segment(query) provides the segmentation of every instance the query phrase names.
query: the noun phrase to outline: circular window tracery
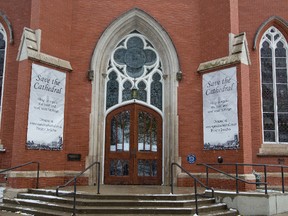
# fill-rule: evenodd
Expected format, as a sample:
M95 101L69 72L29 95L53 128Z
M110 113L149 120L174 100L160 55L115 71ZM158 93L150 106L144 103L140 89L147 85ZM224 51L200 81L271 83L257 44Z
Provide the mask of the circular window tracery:
M118 43L114 51L112 52L107 70L108 78L106 81L106 110L117 104L134 99L143 101L150 105L151 105L162 111L162 106L163 100L162 95L162 81L163 83L161 62L155 49L145 36L135 32L128 35ZM115 75L113 77L109 76L112 72L117 74L117 83L120 87L117 93L118 97L116 102L115 91L115 86L116 82ZM133 89L138 91L138 98L131 98L131 92ZM114 88L109 89L114 85ZM113 85L109 84L113 82Z
M153 65L156 61L157 57L155 51L147 48L143 46L145 45L142 39L138 36L132 36L131 38L127 39L126 43L126 47L122 48L121 43L119 44L120 48L116 49L113 56L116 63L120 64L118 65L126 66L126 71L127 75L133 78L138 78L144 74L145 72L145 66L149 66Z

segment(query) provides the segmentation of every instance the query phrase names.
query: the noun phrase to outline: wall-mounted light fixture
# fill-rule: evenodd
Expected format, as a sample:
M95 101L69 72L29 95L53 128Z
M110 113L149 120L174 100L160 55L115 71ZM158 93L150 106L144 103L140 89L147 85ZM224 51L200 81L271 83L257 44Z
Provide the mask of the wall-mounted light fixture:
M131 91L131 95L132 99L137 99L138 97L138 91L136 87L134 86Z
M0 153L3 152L5 152L6 151L3 145L1 143L0 146Z
M183 75L181 71L179 71L176 73L176 77L177 81L181 81L183 77Z
M220 163L224 163L222 162L224 161L222 156L218 156L217 160L219 164Z

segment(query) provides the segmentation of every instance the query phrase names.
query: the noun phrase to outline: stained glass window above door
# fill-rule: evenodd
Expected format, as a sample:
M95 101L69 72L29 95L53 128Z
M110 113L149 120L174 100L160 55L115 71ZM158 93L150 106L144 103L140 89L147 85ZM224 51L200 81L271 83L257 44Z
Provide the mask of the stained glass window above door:
M158 54L151 42L144 36L135 31L128 35L119 42L111 54L109 64L107 68L106 85L106 110L107 110L118 104L135 100L152 106L162 112L163 96L163 72L160 59Z

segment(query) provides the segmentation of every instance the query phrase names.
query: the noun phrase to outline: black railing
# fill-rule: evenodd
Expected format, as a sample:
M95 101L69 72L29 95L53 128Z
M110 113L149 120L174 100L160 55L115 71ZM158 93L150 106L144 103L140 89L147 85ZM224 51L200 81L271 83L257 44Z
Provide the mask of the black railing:
M206 166L206 185L209 185L209 169L211 169L215 171L225 175L234 179L235 179L236 188L236 192L238 195L239 191L239 181L249 184L264 185L265 189L265 194L267 194L268 193L267 188L268 183L267 182L267 167L277 167L281 169L281 179L282 193L285 193L285 189L284 172L284 168L288 168L288 166L281 165L265 164L249 164L239 163L215 164L207 164L201 163L196 165ZM262 167L263 167L264 177L264 182L257 181L255 182L247 181L241 178L239 178L239 174L238 169L239 166ZM235 166L235 176L232 175L218 169L212 166L217 166L215 165L220 166L218 165L225 166Z
M194 184L195 202L195 212L198 216L198 196L200 196L197 191L197 183L198 183L203 187L209 190L211 190L212 194L211 197L214 198L214 189L205 185L194 176L186 170L183 167L176 163L172 163L171 166L171 182L170 180L171 186L171 194L175 193L174 192L174 188L173 184L174 174L173 166L176 166L186 173L188 176L194 179Z
M41 163L37 162L31 161L33 162L29 162L16 166L0 171L0 174L5 173L12 170L17 169L21 167L22 167L32 164L36 163L37 165L37 174L36 185L36 189L40 188L39 187L39 176L40 164Z
M97 168L97 194L100 194L100 162L95 162L90 165L84 170L80 173L75 176L70 180L63 185L58 186L56 189L56 196L59 196L59 189L67 186L71 183L74 182L73 202L73 211L72 216L75 216L76 214L76 193L77 189L76 186L77 178L79 177L92 167L95 165L97 165L96 170Z

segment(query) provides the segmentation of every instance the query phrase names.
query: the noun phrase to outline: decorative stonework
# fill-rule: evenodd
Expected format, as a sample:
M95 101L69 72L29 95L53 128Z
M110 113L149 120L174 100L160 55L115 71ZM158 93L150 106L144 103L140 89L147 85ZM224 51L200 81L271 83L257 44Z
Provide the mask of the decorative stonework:
M270 17L262 23L260 27L258 29L254 37L253 44L253 49L256 50L257 48L257 44L261 33L266 26L273 22L273 23L277 23L279 25L284 26L287 30L288 26L288 22L280 17L276 16L272 16Z
M13 44L14 42L14 34L12 26L6 15L1 10L0 12L0 16L4 21L6 24L8 28L10 39L9 37L10 42L8 43Z
M23 32L19 49L17 58L18 62L26 59L30 59L36 61L53 66L57 68L63 69L65 70L72 71L72 68L70 62L50 55L40 52L41 38L41 30L33 30L25 27L23 31Z
M106 28L98 42L92 56L91 63L89 70L94 72L94 78L92 82L92 101L90 129L89 156L87 162L98 161L104 162L105 128L105 111L106 113L105 91L106 79L108 78L107 69L107 64L111 58L111 54L119 42L119 38L124 38L128 35L136 31L145 36L153 45L160 58L161 56L162 77L165 81L163 87L163 98L165 98L162 108L163 116L163 143L166 143L163 147L163 184L167 186L170 182L170 171L169 167L172 161L179 162L180 160L178 152L178 126L177 103L177 92L178 82L176 79L176 73L180 71L177 53L171 39L163 27L158 24L154 19L143 11L136 8L129 11L118 18ZM140 98L144 100L145 96L143 83L139 82L138 88ZM90 183L95 182L96 177L96 173L91 173ZM123 86L125 92L130 89L130 84L126 82ZM131 95L124 93L124 101ZM153 80L156 81L160 78L156 76ZM101 178L103 177L104 173L102 173ZM140 104L142 102L138 100Z
M236 35L230 34L231 38L232 36L229 52L230 52L228 56L220 58L206 62L200 64L197 70L200 73L205 72L208 70L217 69L221 67L232 65L240 63L247 65L251 65L250 60L247 42L246 36L246 32Z
M145 50L144 43L144 42L147 43L146 40L141 38L140 35L135 34L128 39L126 43L126 47L121 47L114 52L114 59L118 64L122 65L126 65L126 70L127 75L133 78L138 78L143 75L144 72L147 71L147 66L153 65L156 61L156 56L157 58L155 51L151 49L153 47L148 48L149 44Z
M142 102L149 106L162 112L163 102L163 83L162 74L163 76L162 64L157 52L151 42L143 35L135 31L133 33L129 34L122 38L111 55L107 69L106 88L106 108L107 110L123 103L126 103L132 100L135 102ZM137 97L132 97L132 90L137 92Z
M238 63L242 62L241 61L239 57L239 55L231 55L233 56L228 56L221 58L206 62L200 64L197 70L199 72L204 72L208 70L215 69L226 66Z

